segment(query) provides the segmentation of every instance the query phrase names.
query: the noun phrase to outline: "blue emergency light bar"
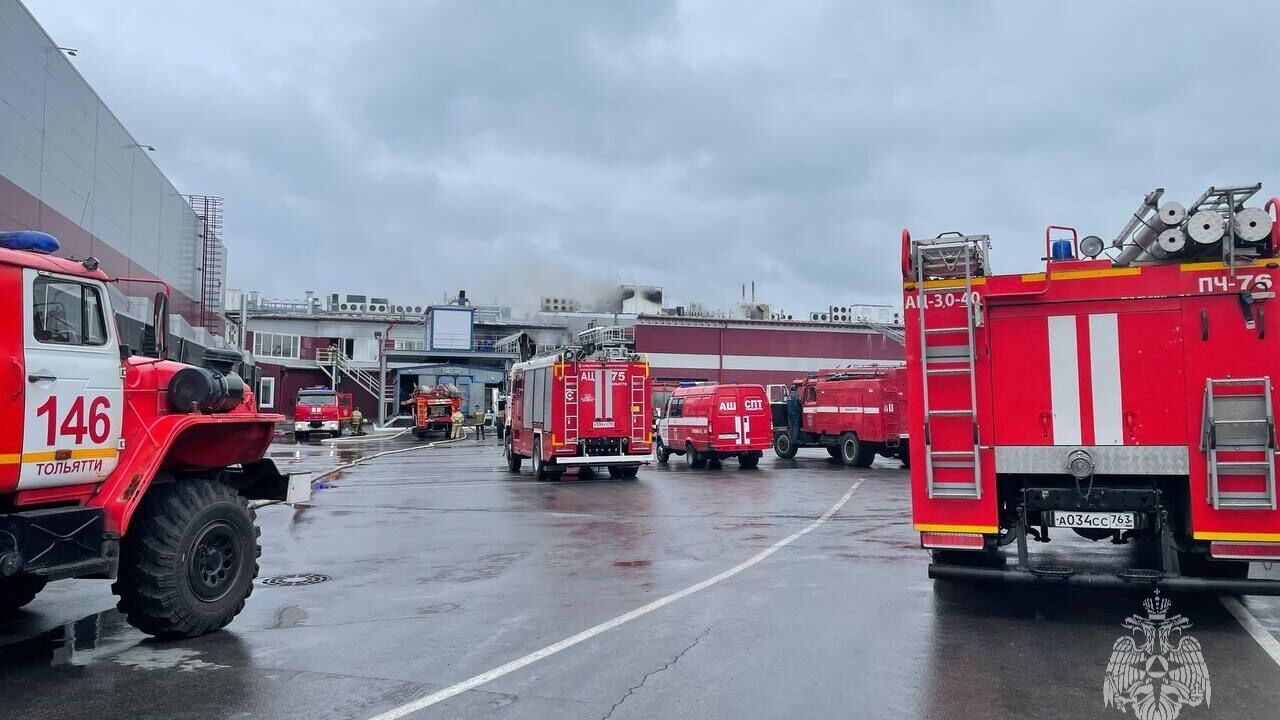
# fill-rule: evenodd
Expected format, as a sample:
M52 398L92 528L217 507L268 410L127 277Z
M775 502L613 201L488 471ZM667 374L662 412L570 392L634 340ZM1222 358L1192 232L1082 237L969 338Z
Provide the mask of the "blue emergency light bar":
M8 231L0 232L0 248L27 251L43 254L51 254L60 250L60 243L55 237L47 233L31 230L24 230L20 231Z

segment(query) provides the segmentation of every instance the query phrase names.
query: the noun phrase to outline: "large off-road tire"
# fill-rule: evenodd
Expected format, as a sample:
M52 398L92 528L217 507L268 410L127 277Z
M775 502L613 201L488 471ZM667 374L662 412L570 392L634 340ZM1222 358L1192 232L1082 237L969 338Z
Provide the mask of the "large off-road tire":
M111 588L119 597L118 608L130 623L145 633L165 638L194 637L224 628L243 609L257 575L260 550L254 512L233 488L211 479L193 478L152 486L136 512L122 542L118 578Z
M509 433L504 440L504 452L506 459L509 472L516 473L520 471L522 461L522 457L515 453L512 445L512 441Z
M899 452L898 456L904 469L910 469L910 450L908 442L902 442L899 446Z
M633 479L637 477L639 469L639 465L609 465L608 470L609 476L613 479Z
M687 465L691 468L696 469L706 468L708 461L706 456L696 450L691 442L686 444L685 457Z
M789 434L785 433L780 433L775 438L773 450L780 459L791 459L796 456L798 449L791 439Z
M47 581L44 577L27 575L0 579L0 617L6 617L33 601L36 596L46 585Z
M671 451L664 445L659 438L655 451L655 457L658 463L663 464L667 464L671 455Z
M838 458L845 466L855 466L861 456L861 445L855 433L851 432L845 432L839 438L837 446L838 452Z
M757 452L752 452L748 453L744 453L738 456L740 468L745 469L755 469L758 465L761 458L761 453Z

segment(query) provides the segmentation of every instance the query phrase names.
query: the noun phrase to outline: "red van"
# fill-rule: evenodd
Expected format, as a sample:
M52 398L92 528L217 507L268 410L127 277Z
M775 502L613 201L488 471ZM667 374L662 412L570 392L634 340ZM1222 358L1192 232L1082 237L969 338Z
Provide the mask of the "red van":
M728 457L737 457L741 468L756 468L764 450L772 446L770 405L763 386L746 384L709 384L677 388L667 401L666 409L658 423L656 454L658 462L666 464L671 454L684 455L690 467L699 468Z

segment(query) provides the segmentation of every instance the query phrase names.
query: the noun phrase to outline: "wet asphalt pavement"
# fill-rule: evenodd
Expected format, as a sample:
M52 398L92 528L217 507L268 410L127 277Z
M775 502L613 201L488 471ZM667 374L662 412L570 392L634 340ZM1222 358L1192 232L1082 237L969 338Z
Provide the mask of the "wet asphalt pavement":
M1143 594L937 585L926 578L927 559L910 528L907 477L894 460L853 472L810 450L791 462L767 455L757 471L740 471L732 460L719 470L691 471L680 458L643 469L637 481L567 479L549 484L507 474L496 443L467 442L379 458L324 479L309 507L263 507L261 576L246 609L226 631L184 642L153 642L121 621L106 581L55 582L19 617L0 623L0 676L5 680L0 718L371 718L488 671L728 570L815 522L857 484L847 503L827 521L752 566L666 605L408 716L412 718L1050 718L1133 717L1102 705L1107 661L1127 615L1141 613ZM1212 689L1208 705L1182 708L1181 718L1275 718L1280 701L1280 667L1214 596L1175 597L1171 612L1186 615L1203 649ZM325 469L358 456L414 444L407 436L349 450L314 444L272 446L276 461L289 469ZM1244 603L1272 637L1280 636L1280 598L1246 598ZM313 574L330 578L314 584L263 585L265 577L303 583Z

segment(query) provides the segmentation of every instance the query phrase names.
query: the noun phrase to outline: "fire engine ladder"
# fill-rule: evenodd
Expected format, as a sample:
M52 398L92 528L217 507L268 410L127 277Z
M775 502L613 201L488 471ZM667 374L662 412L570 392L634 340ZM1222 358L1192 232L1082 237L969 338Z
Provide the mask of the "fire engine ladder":
M631 377L630 409L631 421L631 443L644 443L649 440L648 433L650 429L652 420L644 415L645 399L645 376L634 373Z
M927 495L932 498L981 499L981 468L978 431L975 356L975 327L979 313L971 301L974 276L985 274L988 240L987 236L965 236L955 235L914 243L914 258L922 369L922 402L925 419L924 444ZM963 279L965 324L952 327L926 327L927 295L954 292L958 289L952 282L943 287L927 287L928 278ZM935 409L931 401L931 380L937 376L968 376L969 404L967 408ZM970 419L972 444L968 448L933 449L932 428L934 419L941 417L966 417ZM935 477L939 469L958 469L972 471L967 481L938 481ZM929 338L936 335L953 335L965 333L965 344L929 345Z
M578 389L578 377L576 371L571 370L571 366L566 366L564 377L564 410L565 436L564 441L566 445L574 445L579 441L578 412L577 404L579 400Z
M1262 378L1206 379L1204 407L1202 449L1207 453L1208 475L1208 502L1216 509L1277 509L1275 459L1276 445L1275 424L1271 398L1271 386L1269 377ZM1222 490L1220 485L1223 475L1262 476L1265 484L1262 491ZM1263 459L1220 459L1219 452L1224 450L1235 453L1263 454ZM1215 391L1224 386L1232 386L1244 391L1238 394L1221 394Z

